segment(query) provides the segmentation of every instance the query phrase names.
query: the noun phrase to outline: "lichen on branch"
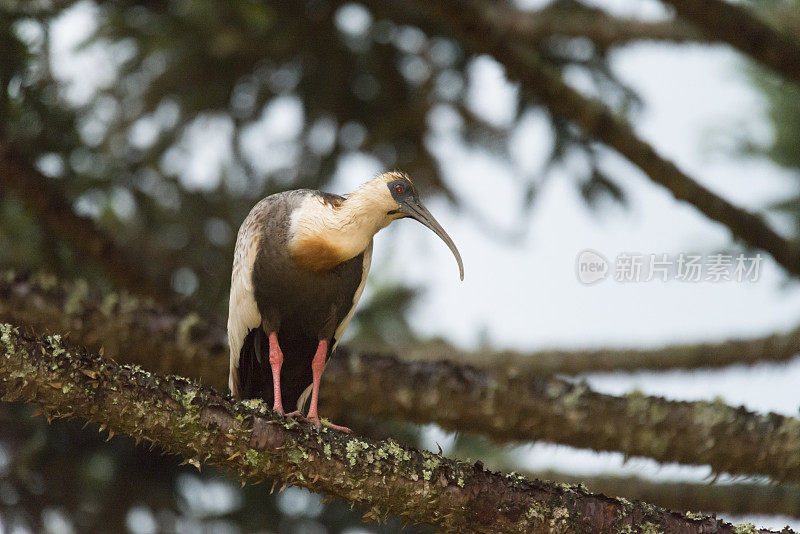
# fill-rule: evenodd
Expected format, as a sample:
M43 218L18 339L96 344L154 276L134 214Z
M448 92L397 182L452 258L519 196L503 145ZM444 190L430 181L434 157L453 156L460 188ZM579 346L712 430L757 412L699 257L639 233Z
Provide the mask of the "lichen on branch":
M136 366L122 365L68 345L57 335L36 337L4 322L0 326L0 393L5 401L20 400L38 405L48 417L76 417L100 424L113 433L122 433L157 444L167 452L179 454L195 465L210 463L227 467L246 480L268 479L316 490L368 508L367 519L394 513L411 522L429 523L450 531L499 532L700 532L735 533L751 526L734 526L713 518L669 512L647 504L595 495L578 486L530 481L516 474L504 475L484 470L479 463L471 464L402 446L391 440L379 442L326 430L318 431L310 425L276 415L260 401L238 402L184 378L158 375Z

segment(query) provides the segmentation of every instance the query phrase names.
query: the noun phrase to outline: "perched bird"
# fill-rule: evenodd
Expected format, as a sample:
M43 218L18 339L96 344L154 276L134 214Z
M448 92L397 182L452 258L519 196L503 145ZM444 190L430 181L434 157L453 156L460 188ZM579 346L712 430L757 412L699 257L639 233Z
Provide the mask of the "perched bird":
M310 405L306 418L319 428L322 424L318 414L318 392L325 363L345 331L364 288L371 261L373 236L396 219L411 217L428 227L442 239L454 254L463 280L463 264L457 248L445 231L420 201L417 190L407 175L399 172L387 172L368 182L346 197L310 190L294 190L268 196L255 205L239 229L234 253L228 323L230 358L229 387L237 399L261 398L283 415L285 404L298 407L297 416L310 395ZM346 431L345 427L329 426Z

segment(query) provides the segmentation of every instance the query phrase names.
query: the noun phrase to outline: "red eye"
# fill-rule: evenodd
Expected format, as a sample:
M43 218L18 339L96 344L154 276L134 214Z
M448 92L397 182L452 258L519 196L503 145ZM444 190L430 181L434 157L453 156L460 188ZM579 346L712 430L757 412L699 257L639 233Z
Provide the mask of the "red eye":
M394 186L394 191L399 194L403 193L405 189L405 187L403 184L399 184L399 183Z

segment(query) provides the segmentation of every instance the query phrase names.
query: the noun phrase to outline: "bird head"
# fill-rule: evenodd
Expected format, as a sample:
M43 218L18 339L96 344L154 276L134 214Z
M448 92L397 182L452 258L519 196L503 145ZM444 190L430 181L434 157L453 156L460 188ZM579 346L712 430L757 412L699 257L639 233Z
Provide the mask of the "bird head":
M405 173L393 171L382 174L365 186L370 190L374 205L381 207L385 210L385 224L387 225L395 220L408 217L415 219L430 229L442 239L454 255L458 264L461 281L464 277L464 272L462 258L455 244L435 218L421 202L416 188L411 180Z

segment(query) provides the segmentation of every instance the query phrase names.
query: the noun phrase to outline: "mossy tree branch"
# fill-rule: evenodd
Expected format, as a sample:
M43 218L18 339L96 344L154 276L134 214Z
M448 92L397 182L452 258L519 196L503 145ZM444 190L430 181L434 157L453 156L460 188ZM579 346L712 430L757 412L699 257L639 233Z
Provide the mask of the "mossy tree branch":
M756 338L744 339L732 339L711 343L694 343L671 345L653 349L609 349L565 351L551 350L532 352L506 351L464 351L442 341L435 341L397 349L404 355L404 359L433 361L446 359L485 368L513 376L530 377L554 374L576 374L625 371L717 368L740 364L750 365L765 361L787 361L800 354L800 327L789 331Z
M354 354L343 350L329 363L321 390L323 414L339 413L354 410L383 418L397 417L420 423L436 423L447 430L479 432L498 440L544 440L600 450L620 451L629 456L647 456L658 461L709 464L717 473L764 474L777 480L800 481L800 421L776 415L763 416L715 402L674 402L638 394L618 397L596 393L584 385L577 385L555 378L515 376L511 373L493 372L447 362L404 362L389 356ZM0 285L0 319L45 328L49 319L55 331L70 331L73 341L89 345L122 360L173 373L186 373L224 388L227 375L227 354L222 326L187 310L164 311L152 303L120 294L103 294L83 284L62 284L51 278L10 278Z
M800 517L800 488L796 485L770 485L746 482L719 484L684 482L656 481L630 476L612 476L608 475L580 476L558 472L537 472L526 477L571 484L584 484L590 491L644 501L673 510L700 510L739 515L753 515L766 514L793 517Z
M479 433L500 441L542 440L602 451L618 451L628 456L650 457L660 462L710 465L714 472L749 475L762 474L779 481L800 482L800 420L775 414L762 415L716 402L680 402L634 393L622 397L596 393L584 384L575 384L556 378L511 378L472 367L445 362L403 362L391 356L344 353L333 359L326 369L326 381L321 390L321 407L334 417L353 409L380 418L397 418L418 423L435 423L447 430ZM347 395L341 395L342 389L332 384L347 384Z
M64 282L49 274L17 274L13 271L1 271L0 276L0 320L34 327L42 331L69 332L74 341L95 351L99 351L127 362L138 363L153 371L195 378L220 389L227 387L228 358L225 322L222 318L202 315L185 304L164 305L132 294L124 290L114 291L100 288L81 279L70 282Z
M245 479L265 479L298 485L368 507L367 519L395 513L412 522L429 523L450 531L499 532L629 532L633 529L656 529L663 531L735 533L742 529L715 519L669 512L647 504L591 494L582 487L531 481L517 475L504 476L484 470L481 465L454 461L438 455L401 446L392 441L376 442L325 430L320 433L310 426L275 415L261 402L239 403L181 377L155 375L138 367L124 366L66 345L57 335L40 338L25 334L8 324L0 324L0 392L5 400L20 400L38 405L48 417L77 417L102 425L112 433L122 433L157 444L167 452L180 454L192 464L210 463L227 467Z

